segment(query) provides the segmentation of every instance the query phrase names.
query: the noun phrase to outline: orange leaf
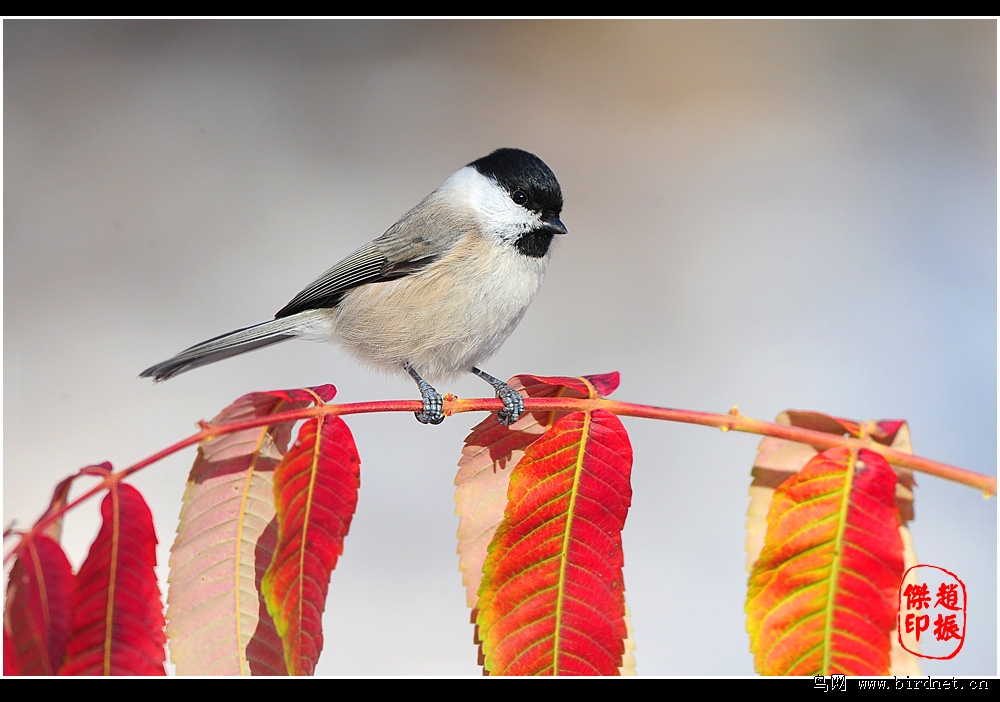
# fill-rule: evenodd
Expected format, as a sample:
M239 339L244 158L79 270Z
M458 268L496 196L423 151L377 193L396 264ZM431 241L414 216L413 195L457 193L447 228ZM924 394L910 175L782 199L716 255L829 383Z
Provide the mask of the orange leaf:
M749 491L751 500L747 515L747 572L752 571L764 542L767 516L775 488L804 467L809 460L818 454L818 450L812 446L773 437L764 437L760 443L752 472L753 481ZM866 436L876 442L909 454L913 453L908 425L903 420L887 420L858 422L814 412L787 410L776 417L777 423L840 435L848 435L858 438ZM910 568L918 563L907 524L914 516L914 488L916 484L912 471L906 468L893 466L897 476L895 498L900 517L899 533L904 545L904 568ZM907 652L893 635L889 675L920 676L919 659Z
M842 448L825 450L777 488L767 518L767 531L763 548L751 574L746 609L756 669L765 675L885 675L890 665L890 633L895 623L897 589L903 572L902 542L898 530L898 512L894 499L896 475L881 456L865 448L856 454Z
M489 416L477 425L466 438L455 481L456 514L460 517L458 553L469 608L475 608L488 546L504 516L510 470L522 457L526 448L568 412L526 412L516 423L508 427L497 422L495 416ZM546 377L521 374L510 379L509 385L529 398L556 397L591 399L610 394L618 387L619 373L611 373L579 377Z
M628 437L618 418L608 411L575 412L559 419L543 437L530 445L511 475L504 519L489 547L479 597L478 624L486 670L497 675L616 675L622 666L627 630L623 592L621 533L631 499L630 475L632 454Z

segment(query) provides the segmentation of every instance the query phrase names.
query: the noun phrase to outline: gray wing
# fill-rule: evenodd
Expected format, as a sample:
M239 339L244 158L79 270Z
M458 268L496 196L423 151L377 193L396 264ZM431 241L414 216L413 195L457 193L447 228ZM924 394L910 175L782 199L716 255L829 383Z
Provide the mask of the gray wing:
M468 223L459 221L456 217L438 216L444 214L435 206L434 193L408 213L381 236L336 264L298 294L276 314L276 318L286 317L306 310L335 307L349 290L367 284L387 281L418 273L446 253L468 228Z

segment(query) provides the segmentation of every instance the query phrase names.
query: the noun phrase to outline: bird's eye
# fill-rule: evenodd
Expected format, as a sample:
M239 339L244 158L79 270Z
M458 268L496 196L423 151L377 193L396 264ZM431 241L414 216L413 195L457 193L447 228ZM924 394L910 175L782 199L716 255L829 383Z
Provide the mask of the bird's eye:
M518 189L511 194L511 198L515 203L519 205L523 205L527 202L528 198L527 194L523 190Z

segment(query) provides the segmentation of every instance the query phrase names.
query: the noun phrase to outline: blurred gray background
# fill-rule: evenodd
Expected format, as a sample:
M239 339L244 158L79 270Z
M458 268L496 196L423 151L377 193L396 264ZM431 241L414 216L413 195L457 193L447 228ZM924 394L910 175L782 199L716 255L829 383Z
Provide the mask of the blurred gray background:
M83 465L108 460L122 468L187 435L247 391L335 383L342 401L417 398L412 381L374 375L331 346L289 342L156 384L135 377L144 368L206 338L266 319L326 267L381 232L459 167L499 146L518 146L542 156L563 184L568 235L557 242L545 285L517 332L485 368L503 378L522 372L560 376L621 370L619 400L770 417L789 407L858 419L906 418L920 455L995 475L997 450L996 26L993 21L9 21L4 22L4 523L28 524L42 512L57 481ZM351 535L330 587L320 674L476 675L478 670L457 562L452 483L463 436L482 416L457 416L434 428L400 414L350 417L363 462L362 491ZM626 596L634 619L638 672L649 675L745 675L753 672L745 626L744 526L749 474L758 438L690 426L626 419L634 447L634 499L624 536ZM997 503L966 487L920 476L913 536L921 562L948 568L964 580L970 597L967 642L955 660L923 664L924 674L997 674ZM165 564L193 449L135 476L153 509ZM97 530L96 501L69 518L64 541L78 565ZM472 376L440 391L482 397L489 389Z

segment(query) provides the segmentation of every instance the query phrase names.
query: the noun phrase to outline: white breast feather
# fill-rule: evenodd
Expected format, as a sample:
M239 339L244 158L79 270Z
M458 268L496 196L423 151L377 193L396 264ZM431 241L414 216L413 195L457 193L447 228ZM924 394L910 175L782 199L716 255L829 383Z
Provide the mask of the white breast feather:
M333 312L334 339L364 362L390 372L400 372L407 362L430 383L446 380L483 362L492 355L513 331L540 287L548 257L527 258L508 246L471 236L458 243L451 253L428 271L392 281L363 286L348 293Z

